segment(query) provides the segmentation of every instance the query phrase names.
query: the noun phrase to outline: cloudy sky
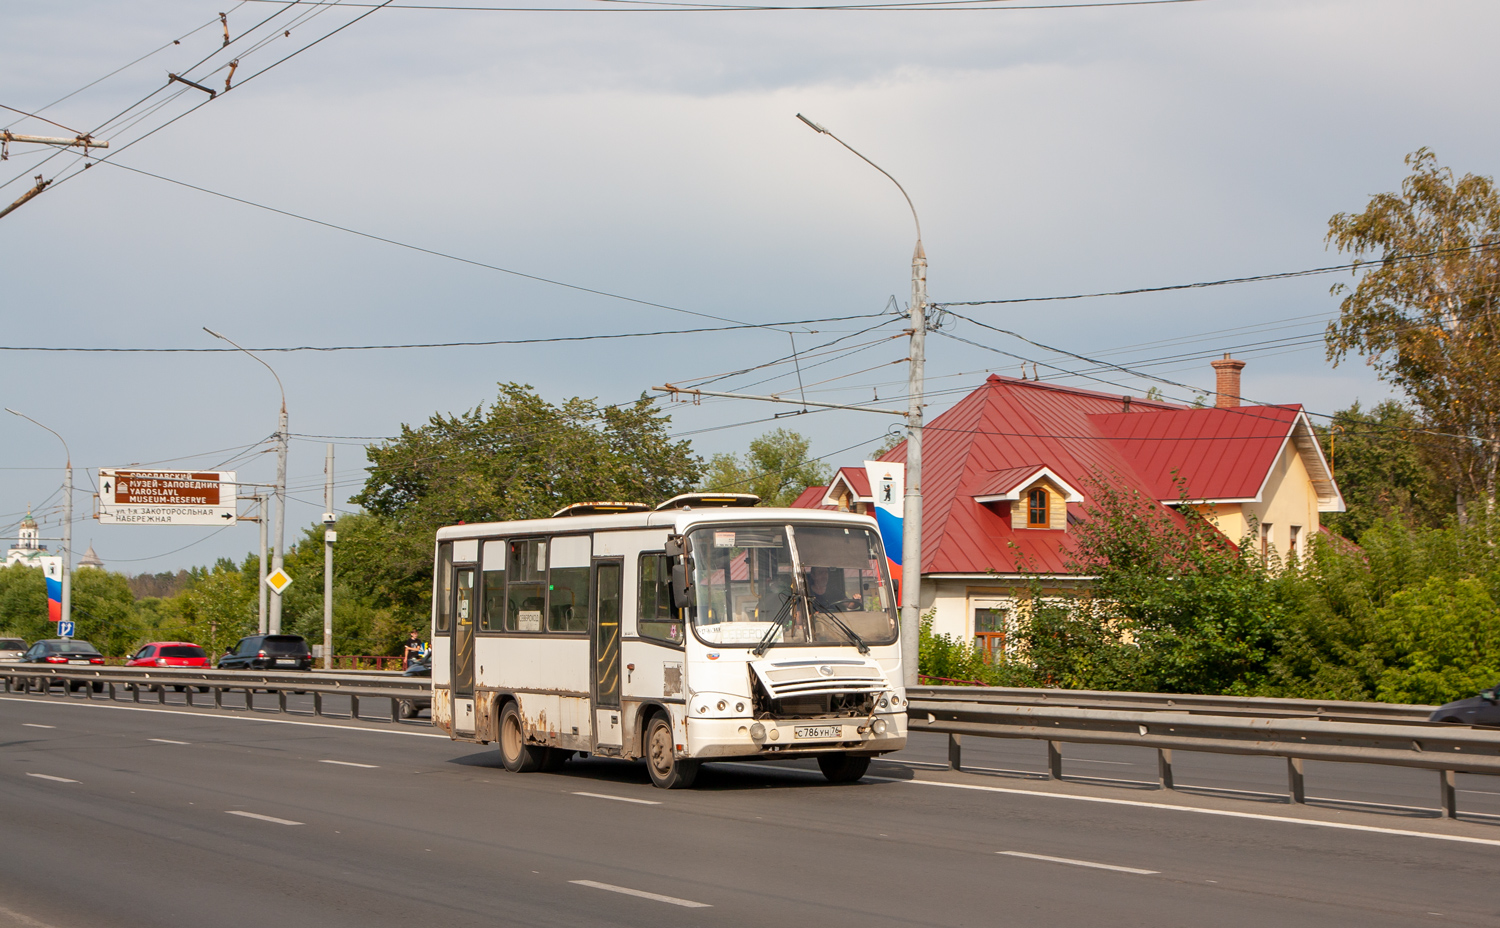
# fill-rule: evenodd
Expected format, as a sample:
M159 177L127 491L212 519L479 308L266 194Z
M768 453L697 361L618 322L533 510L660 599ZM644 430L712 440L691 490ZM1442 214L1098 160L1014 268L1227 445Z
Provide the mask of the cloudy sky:
M857 316L846 321L584 343L264 355L284 380L292 425L290 535L320 514L324 436L336 436L341 501L360 485L364 439L493 399L497 381L529 382L554 401L578 394L621 403L662 382L685 382L781 359L797 344L810 399L902 404L905 348L889 303L906 304L914 230L903 200L888 180L793 117L805 112L901 179L921 215L933 301L997 300L1160 286L1339 264L1322 243L1328 219L1400 184L1403 156L1425 144L1458 172L1496 174L1499 7L1479 0L1212 0L1067 9L671 11L593 0L510 3L581 11L376 10L222 0L11 0L0 7L0 104L33 112L143 56L147 57L40 113L74 131L102 128L115 159L82 172L77 159L15 144L0 171L0 202L22 195L39 172L57 185L0 222L5 347L215 348L203 325L256 348L535 339ZM3 352L0 400L63 433L79 468L75 541L126 573L176 569L251 550L256 529L101 527L90 518L95 469L135 463L210 468L229 462L247 483L271 481L277 393L269 373L245 355ZM1330 367L1317 337L1337 308L1330 275L1127 297L965 308L963 314L1046 344L1209 390L1208 358L1226 349L1247 360L1246 396L1326 412L1389 395L1358 359ZM1024 356L1049 380L1142 396L1154 381L1072 359L950 317L927 344L932 415L995 372L1017 374ZM30 423L6 415L0 423L0 534L34 504L49 536L58 535L62 447ZM777 408L735 401L673 407L673 426L705 454L741 450ZM832 463L856 463L895 420L859 412L824 412L774 423L802 430ZM183 183L488 266L420 253L181 187ZM716 384L760 393L794 388L797 374L783 364ZM235 56L237 89L212 100L165 77L182 71L219 90ZM0 121L17 133L66 134L8 112ZM494 267L631 298L634 302L539 282ZM229 9L230 48L216 14Z

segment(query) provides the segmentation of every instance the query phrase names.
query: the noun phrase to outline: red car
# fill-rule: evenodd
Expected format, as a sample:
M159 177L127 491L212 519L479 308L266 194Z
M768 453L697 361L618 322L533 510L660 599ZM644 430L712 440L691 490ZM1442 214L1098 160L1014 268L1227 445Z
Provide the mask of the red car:
M153 642L143 646L125 664L129 667L157 667L210 668L211 664L205 651L198 645L187 642ZM174 689L181 692L185 687L178 684ZM199 692L208 692L208 687L199 687Z

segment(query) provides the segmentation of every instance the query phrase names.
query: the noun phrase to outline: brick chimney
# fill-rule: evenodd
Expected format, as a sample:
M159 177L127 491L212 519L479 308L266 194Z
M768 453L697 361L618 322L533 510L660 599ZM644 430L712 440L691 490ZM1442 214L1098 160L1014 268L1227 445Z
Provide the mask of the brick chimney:
M1212 361L1211 366L1216 370L1216 408L1233 408L1240 406L1241 394L1241 371L1246 365L1245 361L1232 359L1227 351L1222 359Z

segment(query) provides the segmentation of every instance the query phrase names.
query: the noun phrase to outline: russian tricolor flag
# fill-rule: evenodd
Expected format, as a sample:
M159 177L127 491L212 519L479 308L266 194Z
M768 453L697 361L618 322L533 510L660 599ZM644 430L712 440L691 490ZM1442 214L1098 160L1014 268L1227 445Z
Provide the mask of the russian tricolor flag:
M904 463L865 461L864 465L874 501L875 516L887 558L892 579L899 585L902 577L902 554L904 503Z
M50 622L60 622L62 615L62 608L61 604L62 594L62 559L58 557L46 557L41 558L45 579L48 604L48 617Z

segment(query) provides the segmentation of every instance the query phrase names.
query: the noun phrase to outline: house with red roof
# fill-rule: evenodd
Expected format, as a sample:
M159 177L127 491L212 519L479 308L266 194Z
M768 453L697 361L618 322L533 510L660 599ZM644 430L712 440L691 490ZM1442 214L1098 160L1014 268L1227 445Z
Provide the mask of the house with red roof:
M1226 357L1216 361L1217 397L1213 407L1194 407L993 375L960 402L925 425L923 438L921 603L924 611L935 610L934 631L965 638L990 651L1001 647L1018 599L1030 578L1040 574L1063 586L1088 582L1069 572L1072 534L1087 511L1089 487L1102 478L1136 490L1166 510L1190 504L1208 516L1230 541L1255 543L1267 555L1300 557L1323 512L1343 512L1343 500L1306 414L1299 405L1240 405L1240 372L1245 362ZM809 487L793 505L867 512L874 506L864 467L841 467L827 487ZM904 463L905 443L880 458Z

